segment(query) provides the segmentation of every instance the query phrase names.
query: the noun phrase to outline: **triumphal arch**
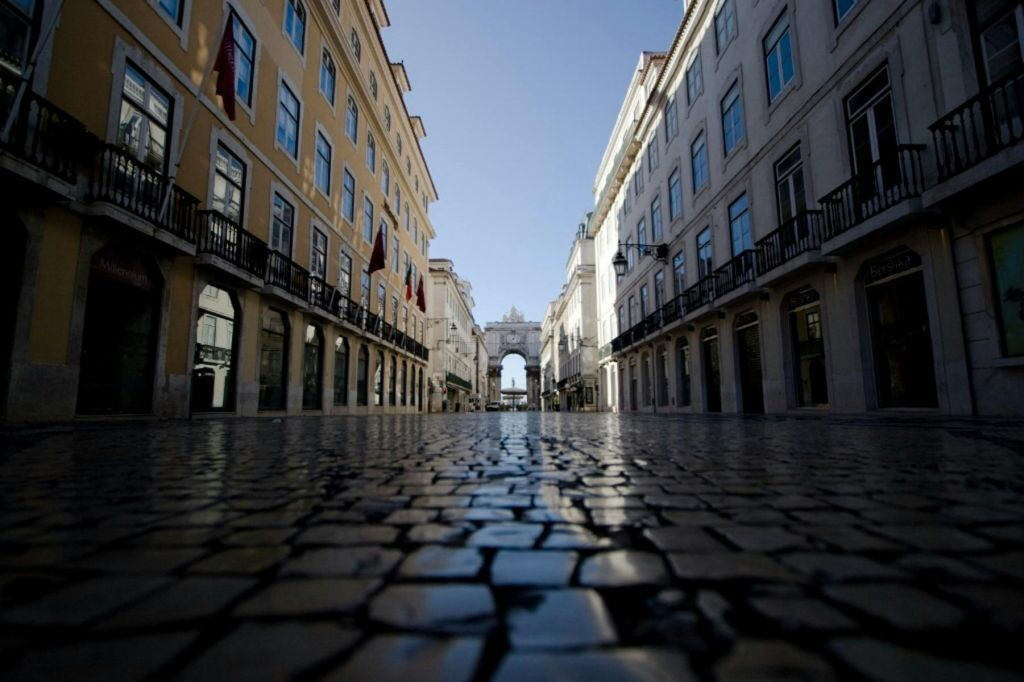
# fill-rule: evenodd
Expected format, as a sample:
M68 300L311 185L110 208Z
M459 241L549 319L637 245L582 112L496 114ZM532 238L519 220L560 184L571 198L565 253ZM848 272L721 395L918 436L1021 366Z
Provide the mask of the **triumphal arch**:
M485 328L485 343L488 354L488 375L487 398L488 402L501 401L501 364L505 357L515 353L524 359L527 379L526 403L528 409L539 410L540 400L540 367L541 323L525 321L523 315L513 306L509 312L505 314L500 322L489 322Z

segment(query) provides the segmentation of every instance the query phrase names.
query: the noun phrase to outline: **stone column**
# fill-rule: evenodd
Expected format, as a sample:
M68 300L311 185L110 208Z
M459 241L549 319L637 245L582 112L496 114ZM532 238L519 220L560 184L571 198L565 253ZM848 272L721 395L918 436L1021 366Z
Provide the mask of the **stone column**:
M539 396L540 394L540 366L526 366L527 386L527 401L528 409L535 410L540 410Z

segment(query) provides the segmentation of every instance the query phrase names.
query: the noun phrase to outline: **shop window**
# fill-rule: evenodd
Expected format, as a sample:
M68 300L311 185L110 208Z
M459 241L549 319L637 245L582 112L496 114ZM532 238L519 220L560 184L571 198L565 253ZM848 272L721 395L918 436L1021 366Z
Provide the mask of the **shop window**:
M1024 256L1024 225L1019 225L993 233L988 239L993 277L994 298L996 302L1003 351L1006 356L1024 356Z
M260 346L260 381L258 405L260 410L285 410L287 357L288 353L287 334L287 324L283 314L273 309L265 309L261 321Z
M333 383L333 401L334 405L348 405L348 379L349 345L347 341L344 337L339 336L336 341L335 349Z
M303 360L303 409L310 410L316 410L321 409L322 397L322 383L323 333L320 327L313 325L307 325L305 332Z

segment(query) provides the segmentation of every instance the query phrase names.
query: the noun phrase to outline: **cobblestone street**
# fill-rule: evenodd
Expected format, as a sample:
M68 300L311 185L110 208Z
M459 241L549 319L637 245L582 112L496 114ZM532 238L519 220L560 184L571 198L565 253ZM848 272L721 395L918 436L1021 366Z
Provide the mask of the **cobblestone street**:
M740 418L491 413L430 416L102 424L4 433L0 504L0 675L4 680L674 680L1019 680L1024 610L1024 427L1013 422L898 418Z

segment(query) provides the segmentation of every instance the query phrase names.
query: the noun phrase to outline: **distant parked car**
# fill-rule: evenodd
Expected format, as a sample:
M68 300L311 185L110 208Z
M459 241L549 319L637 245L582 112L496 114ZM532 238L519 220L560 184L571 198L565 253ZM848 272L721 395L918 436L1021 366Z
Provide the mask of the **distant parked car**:
M486 404L485 409L487 411L501 411L501 403L498 401L491 401Z

